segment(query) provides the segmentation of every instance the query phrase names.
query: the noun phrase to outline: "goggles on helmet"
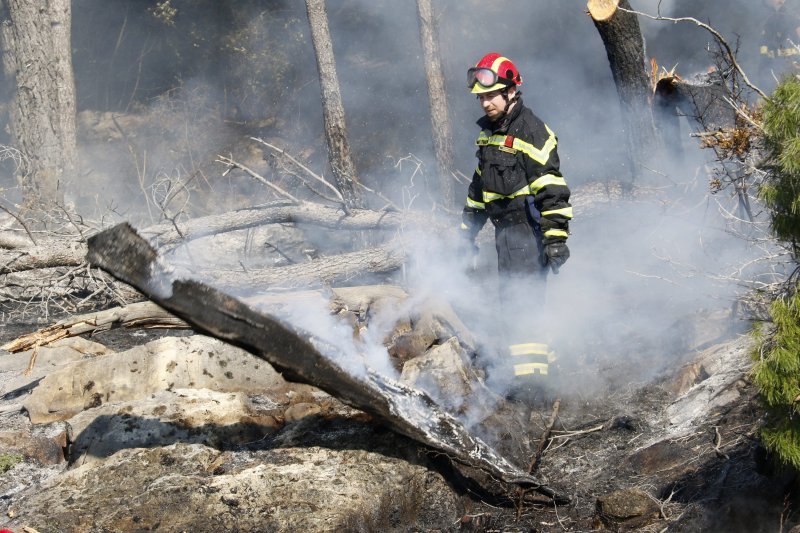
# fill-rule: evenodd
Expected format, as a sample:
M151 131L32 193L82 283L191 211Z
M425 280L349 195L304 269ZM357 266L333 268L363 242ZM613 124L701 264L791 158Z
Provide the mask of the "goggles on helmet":
M509 85L514 84L509 79L499 77L497 73L488 68L478 68L476 67L468 69L468 88L472 88L477 83L484 87L488 88L491 87L499 82Z

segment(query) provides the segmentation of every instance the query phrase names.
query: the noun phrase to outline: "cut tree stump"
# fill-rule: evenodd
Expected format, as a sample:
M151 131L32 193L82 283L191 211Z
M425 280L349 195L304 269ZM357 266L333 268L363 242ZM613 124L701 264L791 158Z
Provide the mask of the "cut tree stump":
M628 0L589 0L587 5L588 11L604 44L619 98L630 152L634 162L645 165L658 154L660 142L655 126L650 100L651 92L644 52L644 41L636 15L626 12L632 10Z

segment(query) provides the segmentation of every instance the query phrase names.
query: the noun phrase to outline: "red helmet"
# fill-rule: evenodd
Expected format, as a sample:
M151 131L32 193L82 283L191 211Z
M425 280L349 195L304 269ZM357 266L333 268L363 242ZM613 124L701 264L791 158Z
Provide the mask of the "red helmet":
M515 65L507 58L502 56L498 53L493 52L486 55L477 63L475 67L468 70L468 86L473 94L477 94L490 92L512 86L518 86L522 84L522 79Z

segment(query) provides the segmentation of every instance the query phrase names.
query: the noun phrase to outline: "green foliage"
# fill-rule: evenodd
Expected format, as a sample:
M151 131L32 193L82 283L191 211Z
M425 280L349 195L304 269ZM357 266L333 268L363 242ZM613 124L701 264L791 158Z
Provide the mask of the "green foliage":
M762 399L768 411L768 422L762 430L762 436L765 446L777 455L780 459L796 468L800 468L800 294L796 293L773 302L770 311L776 331L768 335L759 329L754 334L757 341L753 356L756 362L752 372L754 382L760 391Z
M15 465L23 461L23 455L16 453L9 453L5 452L0 454L0 474L4 473L11 469Z
M795 257L797 257L797 244L800 240L800 80L795 76L787 76L778 86L764 107L764 127L766 144L773 157L773 162L770 167L771 177L765 182L760 191L760 196L771 211L772 225L777 237L795 245Z

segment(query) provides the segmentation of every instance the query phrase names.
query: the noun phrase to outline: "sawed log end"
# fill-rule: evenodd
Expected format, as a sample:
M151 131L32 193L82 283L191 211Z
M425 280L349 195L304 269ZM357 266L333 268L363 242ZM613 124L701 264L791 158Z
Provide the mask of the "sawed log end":
M587 7L589 13L593 20L597 22L606 22L611 19L616 12L619 5L619 0L588 0Z

